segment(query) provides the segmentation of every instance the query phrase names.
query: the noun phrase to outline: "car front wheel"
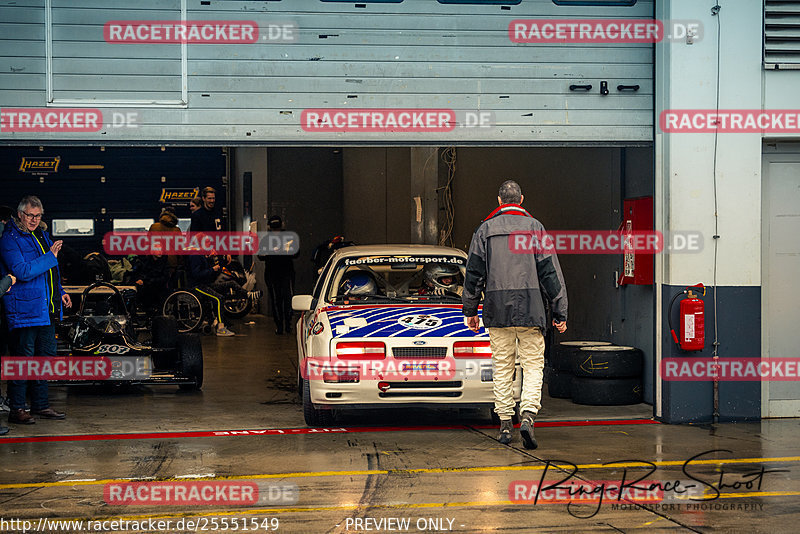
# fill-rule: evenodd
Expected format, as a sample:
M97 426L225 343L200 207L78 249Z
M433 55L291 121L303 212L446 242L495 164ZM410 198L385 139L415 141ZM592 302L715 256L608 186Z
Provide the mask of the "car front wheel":
M323 410L315 408L311 401L310 392L310 384L308 379L302 379L303 403L303 413L306 424L311 427L330 426L333 422L333 417L332 410Z

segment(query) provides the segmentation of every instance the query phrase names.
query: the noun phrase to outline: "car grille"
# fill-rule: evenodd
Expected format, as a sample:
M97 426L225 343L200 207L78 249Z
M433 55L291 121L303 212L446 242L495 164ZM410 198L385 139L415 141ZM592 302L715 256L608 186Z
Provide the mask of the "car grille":
M457 398L462 395L462 391L443 391L443 389L462 388L462 381L405 381L403 382L388 382L389 387L388 391L378 393L379 398L408 397L442 397Z
M437 358L442 359L446 357L447 351L447 347L392 347L392 353L395 358Z

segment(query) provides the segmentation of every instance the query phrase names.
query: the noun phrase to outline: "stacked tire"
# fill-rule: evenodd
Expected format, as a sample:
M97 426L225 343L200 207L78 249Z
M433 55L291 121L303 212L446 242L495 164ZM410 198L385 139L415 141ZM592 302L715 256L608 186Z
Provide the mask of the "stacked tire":
M550 397L557 398L571 398L572 394L572 380L573 378L572 363L581 349L590 347L601 346L610 346L611 343L603 341L566 341L554 346L551 352L550 365L545 368L545 376L548 386L548 393Z
M642 384L643 356L641 350L633 347L606 344L601 346L588 346L580 348L573 354L571 362L572 377L570 394L574 403L586 405L626 405L642 403Z

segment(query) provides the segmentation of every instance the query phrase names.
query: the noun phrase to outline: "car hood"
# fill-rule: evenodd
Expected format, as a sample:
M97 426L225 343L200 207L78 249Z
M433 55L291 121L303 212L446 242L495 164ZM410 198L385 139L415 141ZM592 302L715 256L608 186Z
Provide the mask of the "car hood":
M334 338L354 338L413 337L418 338L441 337L489 337L484 328L476 335L466 327L464 317L459 306L375 305L377 306L352 306L330 307L325 310Z

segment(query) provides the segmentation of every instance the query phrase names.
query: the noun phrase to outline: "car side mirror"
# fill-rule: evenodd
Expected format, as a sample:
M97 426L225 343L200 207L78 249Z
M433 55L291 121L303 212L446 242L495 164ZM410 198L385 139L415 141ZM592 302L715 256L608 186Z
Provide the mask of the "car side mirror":
M310 311L313 307L313 297L310 295L295 295L292 299L292 306L293 310L298 311Z

